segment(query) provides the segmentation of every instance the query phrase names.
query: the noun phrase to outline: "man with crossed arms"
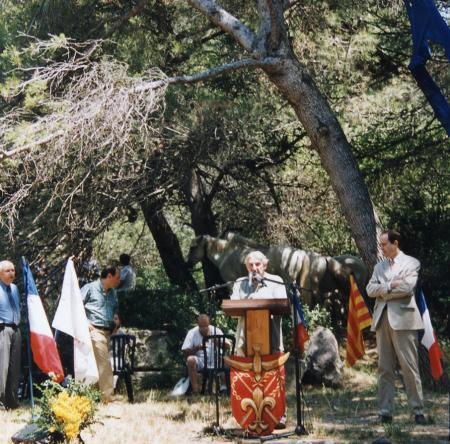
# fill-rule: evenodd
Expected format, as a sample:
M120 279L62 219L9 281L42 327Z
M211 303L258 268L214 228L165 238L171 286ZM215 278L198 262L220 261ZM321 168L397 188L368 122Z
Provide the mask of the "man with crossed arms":
M376 299L375 303L371 330L376 332L378 357L378 394L380 410L380 419L382 423L392 423L393 406L395 394L395 372L398 360L403 378L410 408L415 416L416 424L425 425L426 421L423 412L423 399L422 388L418 364L418 336L417 331L423 329L423 323L415 299L415 292L420 267L420 263L417 259L406 255L400 250L401 238L400 233L394 230L389 230L382 233L379 244L386 259L376 265L372 276L367 286L368 296Z

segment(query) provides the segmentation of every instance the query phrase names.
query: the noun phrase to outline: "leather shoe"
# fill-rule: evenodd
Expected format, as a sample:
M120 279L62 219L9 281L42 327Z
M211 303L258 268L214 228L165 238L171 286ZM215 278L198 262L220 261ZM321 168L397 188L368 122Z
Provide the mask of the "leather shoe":
M418 425L426 425L427 423L425 416L422 414L419 414L415 415L415 423Z
M276 423L275 430L282 430L286 428L286 426L285 422L280 421L277 425Z
M393 419L391 415L380 415L380 422L383 424L393 423L392 422Z

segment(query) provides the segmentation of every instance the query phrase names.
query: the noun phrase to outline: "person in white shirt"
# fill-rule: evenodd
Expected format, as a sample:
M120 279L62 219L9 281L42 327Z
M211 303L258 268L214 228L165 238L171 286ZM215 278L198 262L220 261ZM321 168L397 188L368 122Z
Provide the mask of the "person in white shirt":
M181 349L186 357L186 363L193 395L199 393L199 386L197 377L198 371L204 369L204 359L203 338L212 335L222 335L223 333L220 328L210 325L210 320L208 315L204 314L200 314L197 319L197 326L188 331ZM207 367L210 368L213 366L213 359L214 353L212 341L208 341L206 345L207 357Z
M248 272L248 276L240 278L234 283L231 299L287 299L287 294L283 280L280 276L267 273L268 259L261 251L252 251L245 257L245 264ZM282 326L282 317L271 315L271 353L280 352L284 352ZM239 317L236 332L237 355L245 356L245 317ZM286 425L286 421L287 411L285 411L275 429L284 429Z
M252 251L245 257L245 264L248 272L248 276L240 278L234 283L231 299L283 299L287 298L286 288L280 276L270 274L266 272L268 261L267 257L260 251ZM281 316L271 316L271 353L284 351L281 324ZM238 355L245 356L244 349L245 351L245 318L239 317L236 333L236 346Z

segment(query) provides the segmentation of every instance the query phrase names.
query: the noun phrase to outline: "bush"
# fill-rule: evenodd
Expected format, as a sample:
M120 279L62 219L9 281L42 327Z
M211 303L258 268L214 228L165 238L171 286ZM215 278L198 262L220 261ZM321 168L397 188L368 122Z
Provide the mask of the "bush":
M330 312L325 308L317 304L312 309L305 305L304 308L305 319L308 326L308 331L313 332L317 327L321 326L329 329L333 332L333 329Z
M210 306L209 301L204 300L200 293L187 293L175 288L152 289L139 284L134 291L127 292L119 296L119 313L124 327L167 331L169 336L169 349L176 368L184 365L184 360L180 351L182 343L188 330L196 325L196 319L200 313L209 313L214 307ZM234 334L235 328L235 320L227 316L218 310L221 301L217 300L216 305L216 318L214 323L226 333Z

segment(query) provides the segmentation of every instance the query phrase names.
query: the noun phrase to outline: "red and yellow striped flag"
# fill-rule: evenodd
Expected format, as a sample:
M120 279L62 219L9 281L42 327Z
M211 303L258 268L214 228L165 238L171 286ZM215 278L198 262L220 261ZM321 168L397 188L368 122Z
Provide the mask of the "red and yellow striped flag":
M364 300L352 275L350 275L350 284L349 307L348 311L347 334L346 365L349 367L353 366L358 359L363 356L365 351L362 333L363 329L371 325L372 319Z

